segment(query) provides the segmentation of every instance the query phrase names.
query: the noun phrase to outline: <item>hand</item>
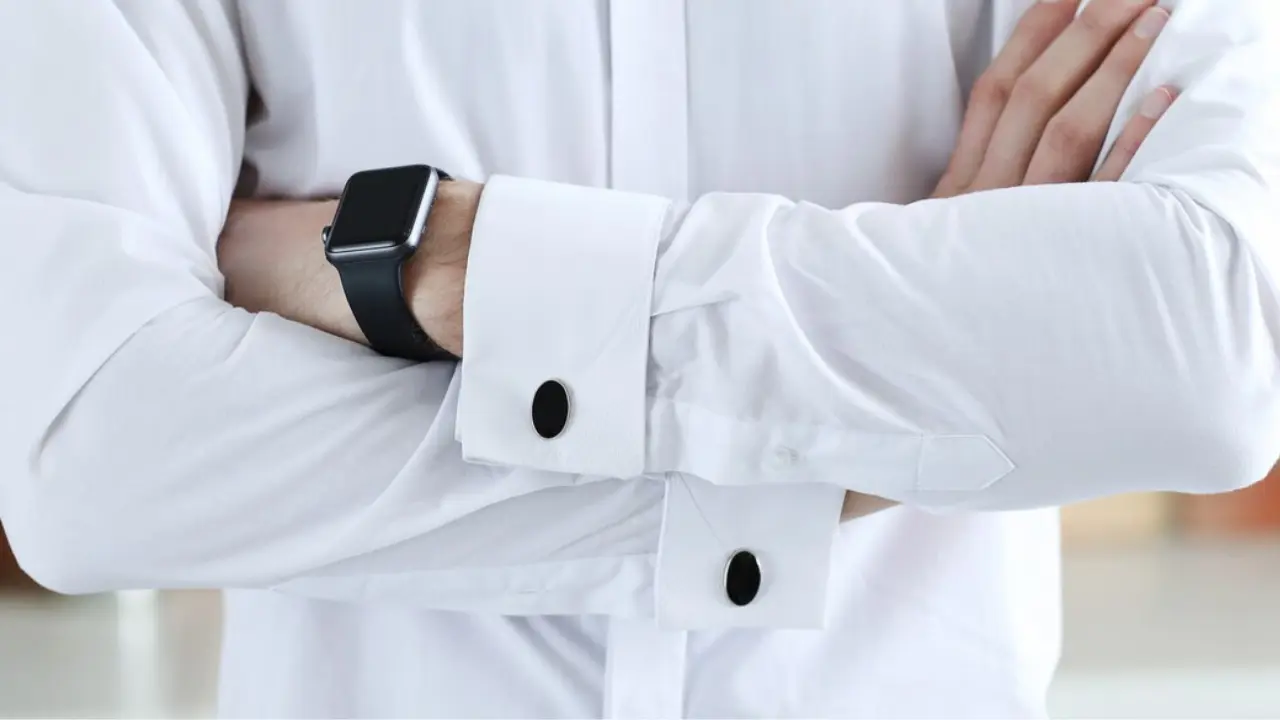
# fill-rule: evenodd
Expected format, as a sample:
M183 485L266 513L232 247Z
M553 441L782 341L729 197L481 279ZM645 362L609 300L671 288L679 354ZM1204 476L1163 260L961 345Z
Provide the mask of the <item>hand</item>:
M1094 0L1076 18L1077 0L1036 3L1020 21L1009 42L975 84L958 143L948 167L933 196L941 198L985 190L1025 185L1118 180L1151 130L1176 97L1173 89L1158 88L1143 101L1138 115L1129 122L1096 174L1090 176L1124 93L1169 18L1169 12L1155 5L1155 0Z
M1090 176L1123 95L1170 15L1151 0L1095 0L1077 17L1078 0L1036 3L1022 18L1011 39L975 85L957 146L933 197L943 198L984 190L1036 184L1118 180L1148 134L1176 97L1170 88L1159 88L1144 100L1137 116L1129 122L1096 174ZM853 520L896 505L892 500L847 491L841 520Z

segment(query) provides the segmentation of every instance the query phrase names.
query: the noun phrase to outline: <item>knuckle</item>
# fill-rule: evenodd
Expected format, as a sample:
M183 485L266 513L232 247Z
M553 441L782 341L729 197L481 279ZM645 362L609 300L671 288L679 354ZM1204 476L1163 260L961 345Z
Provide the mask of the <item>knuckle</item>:
M1021 106L1036 107L1042 107L1056 104L1056 93L1050 83L1036 76L1026 75L1017 81L1010 92L1010 101Z
M1081 29L1092 35L1100 34L1106 30L1109 26L1104 17L1102 12L1097 10L1097 4L1090 4L1081 14L1076 21Z
M1087 124L1067 116L1058 116L1051 120L1045 130L1042 141L1048 149L1056 153L1072 155L1085 151L1096 142L1096 131Z
M1014 82L1002 74L985 73L976 81L972 91L972 100L980 103L997 106L1002 106L1008 103L1014 86Z
M1139 150L1143 137L1138 137L1131 136L1120 138L1115 144L1110 154L1120 160L1126 160L1135 156Z

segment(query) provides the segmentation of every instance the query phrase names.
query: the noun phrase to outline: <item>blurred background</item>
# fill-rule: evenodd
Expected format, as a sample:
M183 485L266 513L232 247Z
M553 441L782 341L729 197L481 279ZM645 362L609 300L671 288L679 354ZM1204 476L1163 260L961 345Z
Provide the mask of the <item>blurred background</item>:
M1063 718L1280 718L1280 471L1250 490L1217 497L1133 495L1069 507L1063 512L1065 639L1062 665L1050 699L1051 714ZM75 598L58 597L36 588L18 569L0 534L0 717L207 717L214 713L220 616L219 596L213 592L134 592Z

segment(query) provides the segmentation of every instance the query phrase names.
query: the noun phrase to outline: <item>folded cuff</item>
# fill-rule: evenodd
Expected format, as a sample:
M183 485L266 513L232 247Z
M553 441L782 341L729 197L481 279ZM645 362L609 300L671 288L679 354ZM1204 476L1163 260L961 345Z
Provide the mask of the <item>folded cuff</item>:
M707 629L741 627L784 628L822 628L825 622L831 554L843 504L844 490L829 484L799 484L722 487L678 472L669 474L655 582L657 625L670 629ZM731 561L742 553L745 561L731 566Z
M464 300L464 357L462 361L457 434L467 461L589 475L629 477L643 473L645 456L646 374L655 260L670 202L659 197L495 175L485 186L473 232Z

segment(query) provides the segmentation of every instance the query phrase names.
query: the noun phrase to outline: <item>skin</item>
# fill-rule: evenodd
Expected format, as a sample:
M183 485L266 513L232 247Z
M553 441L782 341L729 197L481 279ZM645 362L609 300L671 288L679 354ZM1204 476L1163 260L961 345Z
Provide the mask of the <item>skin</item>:
M224 297L229 303L253 312L271 312L355 342L368 344L346 302L337 272L325 257L319 234L333 219L338 200L252 200L233 200L218 246L218 262L225 279ZM402 275L406 298L419 322L435 341L460 356L462 351L461 306L471 231L479 204L482 185L462 180L440 184L432 209L430 226L417 252L404 267Z
M940 199L976 192L1027 185L1119 181L1138 149L1176 97L1175 89L1163 86L1148 96L1094 173L1111 123L1125 92L1170 15L1151 0L1095 0L1078 14L1079 0L1041 0L1025 13L1005 47L975 84L955 151L932 197ZM325 259L320 240L321 229L331 221L337 201L241 200L233 202L218 247L219 266L226 279L225 300L246 310L271 312L354 341L367 344L345 300L338 275ZM482 196L483 185L463 180L442 184L420 250L404 269L405 296L423 329L440 345L463 356L462 305L471 232ZM842 516L847 521L893 506L893 501L847 492Z

